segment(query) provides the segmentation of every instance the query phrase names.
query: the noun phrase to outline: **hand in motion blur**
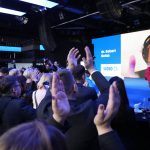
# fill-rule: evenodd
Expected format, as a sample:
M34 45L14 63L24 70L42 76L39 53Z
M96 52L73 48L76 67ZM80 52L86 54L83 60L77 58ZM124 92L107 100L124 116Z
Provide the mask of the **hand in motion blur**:
M76 66L77 66L77 63L79 59L81 56L79 53L79 50L75 48L72 48L69 52L68 57L67 55L68 69L72 69L71 70Z
M97 113L94 119L94 122L98 131L98 134L101 135L105 133L110 132L112 130L111 126L111 122L114 117L117 113L119 109L120 103L120 97L119 92L117 88L116 82L112 82L114 83L110 86L109 93L109 97L108 102L105 110L104 105L101 104L99 105Z
M64 89L64 86L57 73L53 73L52 86L51 92L52 94L52 103L53 117L56 121L63 124L69 114L70 110L70 107L67 96Z
M136 78L140 76L135 72L136 63L136 59L134 55L131 55L129 59L128 69L127 71L123 76L127 77Z
M88 46L85 47L86 59L84 56L82 59L84 63L85 67L90 73L90 74L94 71L95 71L93 58L89 48Z

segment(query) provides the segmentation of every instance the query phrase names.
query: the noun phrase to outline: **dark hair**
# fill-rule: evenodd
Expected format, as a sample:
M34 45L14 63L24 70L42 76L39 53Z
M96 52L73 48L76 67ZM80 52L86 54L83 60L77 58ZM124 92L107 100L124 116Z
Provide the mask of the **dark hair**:
M25 76L21 75L22 76L17 76L18 81L22 84L25 84L27 79L26 80Z
M119 91L121 100L120 106L120 110L118 111L124 111L122 110L127 109L125 108L129 106L129 102L126 90L124 82L124 80L119 77L115 76L116 77L112 77L109 81L110 85L111 84L115 81L117 82L117 87Z
M27 78L26 80L25 76L21 75L22 76L17 76L17 80L18 80L21 86L21 95L23 95L25 93L26 89L26 82Z
M82 80L82 76L85 74L85 70L84 66L78 64L72 71L73 77L74 75L75 80Z
M144 59L147 64L148 62L148 55L149 51L148 50L148 45L150 45L150 34L145 40L143 45L142 54Z
M65 139L62 133L54 127L47 124L43 122L36 120L35 121L27 123L22 124L15 127L9 130L0 137L0 149L3 150L44 150L67 150L66 146Z
M128 119L124 117L127 117L128 111L130 109L129 102L126 91L125 86L123 79L120 78L116 76L114 77L112 77L109 81L111 85L115 80L117 83L117 87L119 91L120 95L120 106L118 111L116 115L112 121L112 123L111 123L113 128L115 128L119 125L123 123L125 125L124 123L126 123L126 119ZM120 127L117 128L121 129L121 125Z
M8 74L9 73L9 69L6 67L1 67L0 70L1 73Z
M0 94L10 94L11 91L10 91L12 87L16 84L17 78L14 76L6 76L2 78L0 78Z
M75 80L74 82L74 78L70 70L66 69L60 69L58 72L59 75L61 80L62 80L62 81L64 85L65 91L67 95L70 95L70 93L74 84Z

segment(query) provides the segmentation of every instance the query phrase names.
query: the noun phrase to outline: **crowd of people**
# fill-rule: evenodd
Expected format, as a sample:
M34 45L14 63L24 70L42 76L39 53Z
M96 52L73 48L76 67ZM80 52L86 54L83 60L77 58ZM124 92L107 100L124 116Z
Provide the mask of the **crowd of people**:
M85 51L86 57L82 58L85 68L77 63L81 56L78 49L74 48L71 49L67 57L67 64L66 68L62 68L57 64L52 64L50 60L45 60L45 68L39 69L35 67L26 68L21 70L14 68L9 70L8 68L2 67L0 70L0 135L1 133L0 142L0 149L3 150L77 150L114 150L135 149L133 136L135 118L133 109L130 107L123 80L118 77L114 77L108 82L102 74L95 69L92 55L88 46L86 46ZM86 74L88 72L91 77L96 87L89 87L89 86Z

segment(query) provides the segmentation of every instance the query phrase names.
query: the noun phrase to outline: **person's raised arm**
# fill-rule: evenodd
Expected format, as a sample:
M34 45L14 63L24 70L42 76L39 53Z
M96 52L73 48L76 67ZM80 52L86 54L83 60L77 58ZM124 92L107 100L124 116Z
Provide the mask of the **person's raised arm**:
M91 76L98 88L100 90L101 94L104 93L108 93L110 84L109 83L103 75L98 71L96 69L94 66L94 61L92 55L88 46L86 46L85 49L86 57L83 57L82 59L85 65L85 67L89 72Z
M64 122L69 114L70 112L70 107L67 96L65 92L63 84L59 77L60 76L56 73L53 73L52 86L51 92L52 94L52 104L53 118L59 123L64 124Z
M123 150L125 149L121 141L120 140L119 136L113 130L111 126L111 122L113 118L114 118L118 111L120 106L120 96L117 87L116 82L115 82L110 86L109 93L109 97L108 102L106 108L105 107L103 104L100 104L98 108L97 113L94 119L94 123L96 126L98 132L99 138L99 144L101 148L101 149L110 150Z
M69 52L67 58L67 64L68 62L67 66L68 64L67 69L68 69L72 70L76 65L77 67L77 63L81 55L79 54L79 50L75 48L72 48Z
M118 111L120 104L120 98L116 83L115 81L110 87L109 92L109 97L108 102L105 110L105 106L102 104L99 105L97 113L94 119L94 122L98 131L98 134L101 135L108 132L112 131L111 124L111 122L114 117Z
M91 74L96 71L95 67L94 66L94 61L92 55L88 46L86 46L85 49L86 57L83 57L82 59L84 63L85 67L89 72Z

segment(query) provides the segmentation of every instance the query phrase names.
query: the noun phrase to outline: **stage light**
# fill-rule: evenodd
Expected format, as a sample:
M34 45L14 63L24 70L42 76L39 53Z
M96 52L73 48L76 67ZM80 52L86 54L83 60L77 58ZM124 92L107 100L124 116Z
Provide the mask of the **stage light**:
M29 19L27 17L23 16L16 16L15 18L22 24L27 24Z
M45 50L43 46L44 45L40 45L40 50L43 51Z
M54 7L59 4L51 1L45 0L18 0L21 1L33 4L45 7L50 8Z
M15 52L21 52L21 47L9 46L0 46L0 51L4 51Z
M1 7L0 8L0 13L10 14L11 15L22 16L27 13L19 11L18 11L5 8Z
M33 5L32 7L31 7L34 12L38 13L39 12L43 12L47 10L47 8L42 6Z

